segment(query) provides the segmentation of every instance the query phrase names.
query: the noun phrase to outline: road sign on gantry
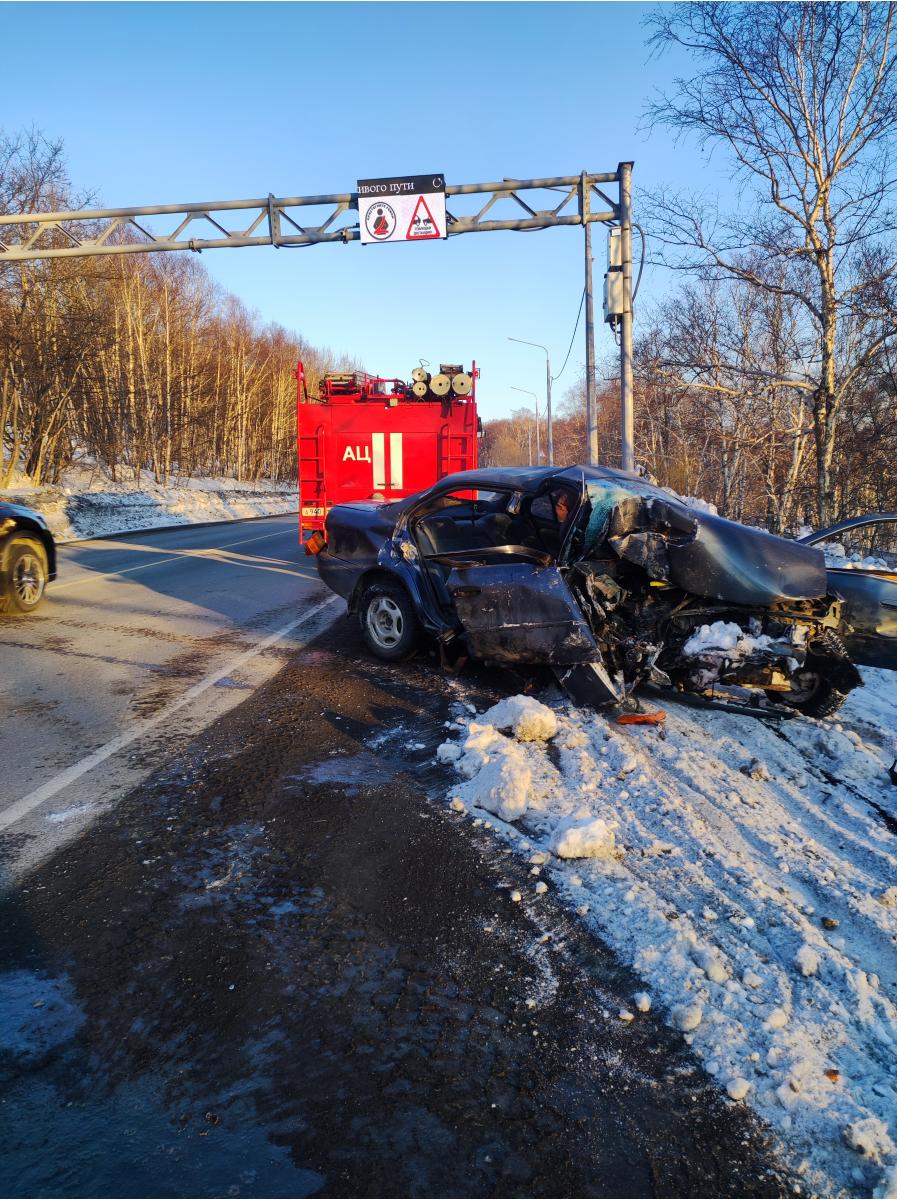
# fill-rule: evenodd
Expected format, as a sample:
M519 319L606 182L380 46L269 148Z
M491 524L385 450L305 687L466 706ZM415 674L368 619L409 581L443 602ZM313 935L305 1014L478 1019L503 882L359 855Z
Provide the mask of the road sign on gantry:
M377 179L359 180L357 184L360 237L362 243L427 240L446 237L445 180L440 173L430 175Z

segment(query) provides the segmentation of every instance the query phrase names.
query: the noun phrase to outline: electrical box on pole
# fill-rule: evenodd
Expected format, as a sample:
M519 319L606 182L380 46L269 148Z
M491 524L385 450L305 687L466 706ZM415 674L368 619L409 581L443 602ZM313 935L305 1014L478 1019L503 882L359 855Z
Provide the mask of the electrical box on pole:
M604 277L604 322L614 326L628 308L625 292L622 259L622 230L618 227L613 227L608 230L608 269Z

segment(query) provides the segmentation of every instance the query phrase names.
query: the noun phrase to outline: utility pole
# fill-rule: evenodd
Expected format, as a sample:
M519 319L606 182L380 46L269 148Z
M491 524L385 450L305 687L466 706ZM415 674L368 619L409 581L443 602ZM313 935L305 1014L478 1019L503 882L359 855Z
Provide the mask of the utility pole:
M591 242L591 223L588 219L590 210L590 193L591 187L587 173L583 171L581 183L581 205L585 235L585 300L586 372L586 461L588 465L595 465L598 460L598 444L595 381L594 321L592 276L593 264Z
M518 338L508 337L509 340L541 349L546 354L546 407L547 429L547 453L548 465L554 465L552 408L551 391L552 382L549 351L545 346ZM524 389L513 389L522 391Z
M624 471L635 471L634 445L633 390L633 348L632 327L633 317L632 294L632 207L631 188L632 162L621 162L618 167L620 205L621 252L623 279L623 311L620 317L621 432L621 464Z

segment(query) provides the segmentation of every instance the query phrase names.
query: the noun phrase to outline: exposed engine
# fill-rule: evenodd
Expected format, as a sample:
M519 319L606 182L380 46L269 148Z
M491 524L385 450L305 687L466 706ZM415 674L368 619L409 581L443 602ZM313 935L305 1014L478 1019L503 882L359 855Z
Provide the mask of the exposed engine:
M565 686L575 697L593 703L619 703L644 682L708 697L731 699L738 704L784 703L817 718L835 711L861 679L836 633L841 619L840 602L833 597L788 601L764 607L743 606L692 595L665 581L648 578L645 570L615 558L578 561L566 580L594 635L603 660L558 672Z

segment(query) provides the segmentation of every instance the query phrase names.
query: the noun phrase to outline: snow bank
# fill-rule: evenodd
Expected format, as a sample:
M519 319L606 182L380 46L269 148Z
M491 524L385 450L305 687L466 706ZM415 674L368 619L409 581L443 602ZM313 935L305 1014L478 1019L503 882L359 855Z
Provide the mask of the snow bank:
M0 492L0 499L34 508L45 517L57 541L63 542L161 526L233 520L297 511L297 487L262 480L257 483L242 483L226 478L187 479L168 486L157 485L145 471L138 484L116 484L81 469L69 473L59 487L35 488L22 483Z
M558 895L582 916L644 980L631 1020L654 1005L682 1032L731 1101L749 1105L779 1133L785 1152L811 1192L832 1195L893 1195L897 1174L897 793L887 774L897 752L897 674L865 669L865 688L854 691L836 721L795 720L777 723L668 703L665 728L617 726L600 714L554 703L554 734L531 740L508 714L528 708L519 696L475 717L462 716L452 794L475 819L479 808L517 825L494 826L497 834L523 846Z

